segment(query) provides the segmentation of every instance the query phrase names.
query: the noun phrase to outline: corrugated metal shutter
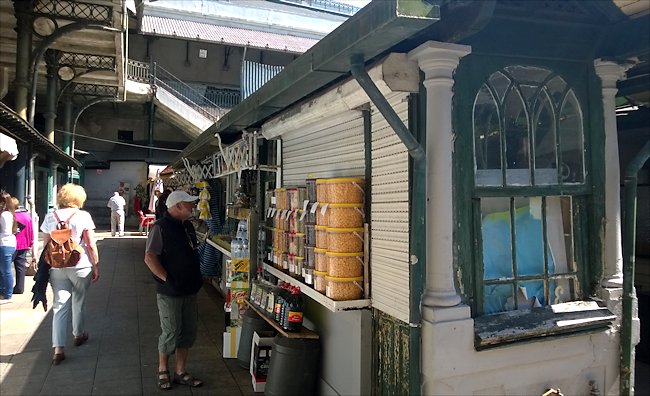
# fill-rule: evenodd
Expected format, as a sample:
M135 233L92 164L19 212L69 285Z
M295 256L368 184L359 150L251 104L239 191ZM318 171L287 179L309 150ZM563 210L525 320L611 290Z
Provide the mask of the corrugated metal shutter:
M373 307L405 322L409 322L410 269L409 260L409 157L407 149L376 108L372 105L372 149L371 246L370 264L371 268L371 294ZM386 98L404 123L408 125L408 94L396 94Z
M264 64L250 61L243 61L241 68L241 100L245 99L267 82L273 78L277 74L282 71L284 67Z
M326 178L359 176L364 178L365 170L365 159L363 124L363 119L360 111L351 111L343 114L336 114L324 121L309 125L298 131L288 132L282 135L282 169L284 186L304 185L307 178Z

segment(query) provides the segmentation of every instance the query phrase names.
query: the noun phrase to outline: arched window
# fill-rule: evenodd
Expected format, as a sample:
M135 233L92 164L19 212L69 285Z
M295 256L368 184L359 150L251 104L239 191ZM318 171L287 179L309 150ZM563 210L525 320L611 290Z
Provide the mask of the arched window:
M477 264L480 281L476 282L477 310L487 314L566 302L580 298L580 254L576 248L577 235L580 231L579 213L586 205L585 196L589 193L586 187L584 125L582 108L574 91L561 76L548 69L532 66L515 65L505 67L493 73L480 87L474 98L472 117L474 149L474 215L476 220L475 245L481 247Z

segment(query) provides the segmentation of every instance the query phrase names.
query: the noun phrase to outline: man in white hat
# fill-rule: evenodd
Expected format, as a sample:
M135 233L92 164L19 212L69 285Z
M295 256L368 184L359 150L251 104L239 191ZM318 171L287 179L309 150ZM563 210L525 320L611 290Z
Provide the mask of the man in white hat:
M195 342L198 324L198 315L197 294L203 283L197 249L198 245L194 228L188 220L192 215L198 198L183 191L173 191L166 200L167 210L163 217L154 224L150 231L147 242L144 260L157 282L157 298L161 329L158 346L159 353L158 386L161 390L171 389L172 383L198 387L204 383L186 372L186 366L189 350ZM169 357L175 354L175 369L172 377L169 371Z

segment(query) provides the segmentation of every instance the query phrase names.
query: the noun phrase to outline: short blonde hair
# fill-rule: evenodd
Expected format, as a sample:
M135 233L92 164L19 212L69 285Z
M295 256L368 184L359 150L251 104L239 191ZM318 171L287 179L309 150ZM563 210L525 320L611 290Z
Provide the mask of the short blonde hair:
M57 194L57 204L58 208L74 207L78 208L82 208L86 200L87 196L85 190L82 186L72 183L68 183L60 188Z

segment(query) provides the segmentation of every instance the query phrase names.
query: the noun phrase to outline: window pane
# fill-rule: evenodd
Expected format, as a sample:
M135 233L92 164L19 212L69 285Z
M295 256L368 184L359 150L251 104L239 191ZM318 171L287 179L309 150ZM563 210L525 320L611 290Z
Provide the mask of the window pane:
M580 106L573 92L569 91L561 110L559 126L560 132L560 138L562 169L561 175L564 183L581 183L585 181L584 174L584 141L582 117Z
M528 126L528 117L525 105L517 90L511 89L508 93L504 105L504 126L506 145L506 183L509 185L530 185Z
M578 282L575 276L564 279L558 279L553 281L555 286L551 289L549 294L550 298L550 304L558 304L571 301L574 301L579 298Z
M511 82L509 78L508 78L501 72L497 71L490 76L489 81L489 85L494 89L497 94L499 104L503 101L505 94Z
M510 211L510 198L483 198L481 201L482 223L484 274L484 279L504 279L513 277L512 260L511 220Z
M501 312L506 310L506 303L513 298L513 289L511 284L501 284L499 285L486 285L484 288L484 313L491 314Z
M549 197L546 199L547 205L547 238L552 252L557 273L564 273L577 271L574 254L573 227L573 214L571 197L564 196L562 197Z
M476 180L477 185L493 186L502 185L501 156L500 128L498 107L492 94L487 86L483 85L476 98L473 111L474 121Z
M531 308L536 307L543 306L547 305L546 302L544 287L544 280L533 280L529 281L524 281L519 283L520 297L518 301L518 309L527 308ZM527 300L523 300L522 296L522 291L526 291L524 295L527 297Z
M550 75L550 71L546 69L530 66L516 65L508 66L504 69L517 81L525 84L530 83L537 83L535 85L539 85Z
M542 211L542 200L538 197L532 198L519 198L515 199L515 227L516 256L517 276L544 275L544 265Z
M558 184L558 175L556 165L556 142L555 119L553 107L551 99L547 94L546 90L543 90L541 95L537 97L538 100L534 109L532 122L535 152L535 185L541 185Z

